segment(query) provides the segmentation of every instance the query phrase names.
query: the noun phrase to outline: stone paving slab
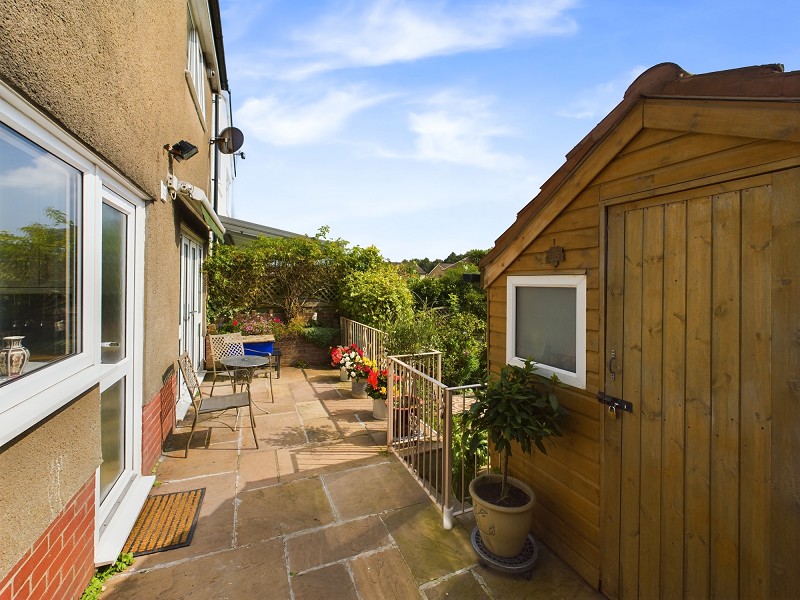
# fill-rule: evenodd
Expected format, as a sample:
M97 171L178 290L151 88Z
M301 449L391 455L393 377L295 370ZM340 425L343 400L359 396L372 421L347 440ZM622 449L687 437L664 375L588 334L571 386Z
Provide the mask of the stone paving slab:
M126 574L110 579L102 598L140 600L158 598L162 600L192 598L212 600L271 598L278 599L289 598L289 586L284 564L282 540L277 539L262 543L207 555L143 573Z
M399 462L394 460L362 468L323 476L331 499L338 514L344 519L350 519L371 514L379 514L383 512L429 501L428 496Z
M442 527L442 515L432 503L428 502L408 507L383 515L382 518L419 585L444 577L448 574L473 566L476 562L469 534L459 526L449 531Z
M251 491L245 491L240 494L237 513L237 543L248 544L307 529L314 528L333 522L334 516L319 478L311 478Z
M366 555L357 558L352 561L353 574L357 587L362 598L373 600L383 600L410 599L419 597L419 591L412 575L405 563L401 554L397 549L393 548L387 550Z
M389 534L380 518L374 515L365 518L334 525L289 538L285 544L291 572L302 572L353 557L373 549L388 546L390 542Z
M291 575L290 583L295 600L317 600L321 599L342 600L361 600L357 594L354 584L349 572L344 564L335 564L329 566L297 575Z
M206 487L206 494L191 546L137 558L132 569L111 579L103 598L151 598L175 600L186 598L251 598L309 600L370 599L434 599L601 598L545 548L531 580L492 572L477 565L469 543L470 519L450 532L441 528L441 515L402 464L386 448L386 422L372 419L372 399L358 400L350 397L350 383L340 383L335 369L285 369L281 380L273 379L274 403L267 394L264 380L254 381L259 446L256 450L249 426L232 431L231 426L250 425L247 412L216 417L200 424L187 460L183 458L186 427L178 428L156 473L159 483L152 494Z

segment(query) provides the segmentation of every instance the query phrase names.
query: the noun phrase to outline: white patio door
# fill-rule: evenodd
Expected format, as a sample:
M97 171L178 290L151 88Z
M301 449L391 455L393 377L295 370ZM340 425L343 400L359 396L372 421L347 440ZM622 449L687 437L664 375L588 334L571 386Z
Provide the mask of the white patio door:
M141 333L137 315L141 315L142 247L144 208L128 201L104 188L100 220L100 288L99 311L100 362L102 366L100 381L101 450L102 461L97 474L97 561L101 563L116 557L130 529L130 512L137 511L147 492L148 484L141 475L142 412L139 357L141 344Z
M179 353L188 352L196 368L201 368L203 355L202 312L202 285L203 245L198 241L183 234L181 241L181 304L180 327L180 342Z

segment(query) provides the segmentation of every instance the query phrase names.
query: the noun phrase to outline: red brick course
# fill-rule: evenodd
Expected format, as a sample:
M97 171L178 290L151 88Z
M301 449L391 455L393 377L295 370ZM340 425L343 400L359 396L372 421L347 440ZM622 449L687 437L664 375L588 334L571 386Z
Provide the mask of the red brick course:
M80 596L94 573L95 484L93 476L75 495L40 537L4 578L0 583L0 600L57 599L72 599Z
M143 407L142 420L142 474L149 475L152 469L157 462L161 455L164 442L172 431L175 423L176 388L177 382L176 374L174 371L165 378L165 382L158 394Z

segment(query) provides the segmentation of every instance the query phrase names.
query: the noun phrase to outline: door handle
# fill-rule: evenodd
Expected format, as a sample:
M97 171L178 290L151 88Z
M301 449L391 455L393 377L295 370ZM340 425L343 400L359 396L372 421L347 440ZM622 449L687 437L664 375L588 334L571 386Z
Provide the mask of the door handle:
M615 350L612 350L608 364L608 369L610 373L610 378L612 381L616 379L616 374L622 371L622 367L617 364L616 358L616 354Z
M101 342L100 346L102 347L100 348L116 348L120 347L120 343L119 342L115 342L111 341L113 342Z

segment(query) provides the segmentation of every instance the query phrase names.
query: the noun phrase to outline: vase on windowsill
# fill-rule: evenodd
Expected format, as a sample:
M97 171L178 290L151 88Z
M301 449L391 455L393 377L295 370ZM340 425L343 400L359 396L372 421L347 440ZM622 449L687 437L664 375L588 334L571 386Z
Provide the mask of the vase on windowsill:
M20 343L25 336L7 336L3 338L3 346L0 350L0 376L15 377L21 374L30 357L29 351Z

